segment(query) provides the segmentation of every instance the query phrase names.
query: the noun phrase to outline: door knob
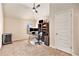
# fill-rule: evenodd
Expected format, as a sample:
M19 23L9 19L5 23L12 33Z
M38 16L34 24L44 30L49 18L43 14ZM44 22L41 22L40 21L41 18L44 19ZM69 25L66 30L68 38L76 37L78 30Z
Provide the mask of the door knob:
M55 34L58 35L58 33Z

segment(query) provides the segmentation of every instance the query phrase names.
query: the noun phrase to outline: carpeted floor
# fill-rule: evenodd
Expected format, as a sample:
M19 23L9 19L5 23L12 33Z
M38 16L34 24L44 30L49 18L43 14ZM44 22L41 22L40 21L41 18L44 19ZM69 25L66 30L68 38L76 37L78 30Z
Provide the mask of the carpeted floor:
M0 56L71 56L71 54L66 53L62 51L49 47L48 47L44 45L32 45L27 41L29 40L23 40L21 41L17 41L12 43L12 44L5 45L1 48L3 49L0 49Z

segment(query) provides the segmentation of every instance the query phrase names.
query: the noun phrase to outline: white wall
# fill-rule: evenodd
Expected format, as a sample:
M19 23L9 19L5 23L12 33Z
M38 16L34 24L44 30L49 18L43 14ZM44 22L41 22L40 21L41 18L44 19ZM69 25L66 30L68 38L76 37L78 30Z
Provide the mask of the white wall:
M33 28L36 24L36 21L35 20L27 19L23 20L25 19L21 19L9 17L5 17L4 22L4 33L12 33L12 39L13 41L17 40L28 39L27 30L27 24L32 24Z
M49 12L50 10L49 15L50 15L49 18L49 27L50 39L50 47L54 47L54 38L55 40L54 35L54 22L55 24L54 19L54 12L55 14L54 6L50 4L49 10L50 8Z
M0 49L2 45L2 39L3 27L3 18L2 7L1 2L0 5Z
M33 15L33 13L31 9L27 6L21 5L23 4L11 3L5 3L3 4L4 18L4 33L9 32L7 33L12 33L12 39L13 41L23 39L27 39L28 38L27 31L27 24L31 23L34 27L36 25L36 21ZM34 24L35 24L35 25L34 26Z

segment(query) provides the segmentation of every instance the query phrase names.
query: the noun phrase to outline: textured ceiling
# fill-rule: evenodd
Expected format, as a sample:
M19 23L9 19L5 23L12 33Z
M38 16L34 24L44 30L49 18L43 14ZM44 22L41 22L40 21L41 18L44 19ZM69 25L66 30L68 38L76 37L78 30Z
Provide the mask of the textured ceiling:
M14 17L22 19L26 19L32 17L33 15L32 9L31 11L30 8L28 6L24 6L20 4L10 3L12 4L3 4L3 9L4 15L10 17Z
M22 19L30 19L35 17L33 11L32 12L33 3L5 3L4 2L3 7L4 16L13 17L19 18ZM39 8L38 9L38 13L36 17L40 18L48 15L49 13L49 4L45 3L41 3Z

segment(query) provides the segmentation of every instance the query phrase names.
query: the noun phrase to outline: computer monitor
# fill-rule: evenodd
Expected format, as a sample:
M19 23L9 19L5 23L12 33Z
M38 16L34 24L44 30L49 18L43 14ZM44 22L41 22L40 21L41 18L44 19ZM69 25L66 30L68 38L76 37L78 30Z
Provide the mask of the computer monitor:
M30 31L38 31L38 28L30 28Z

